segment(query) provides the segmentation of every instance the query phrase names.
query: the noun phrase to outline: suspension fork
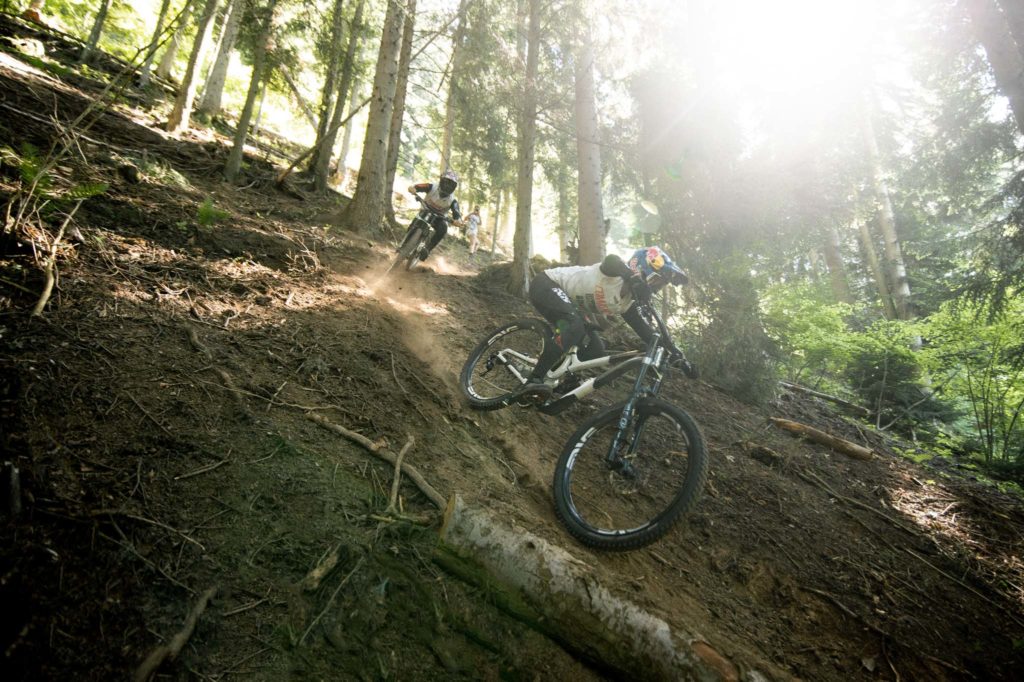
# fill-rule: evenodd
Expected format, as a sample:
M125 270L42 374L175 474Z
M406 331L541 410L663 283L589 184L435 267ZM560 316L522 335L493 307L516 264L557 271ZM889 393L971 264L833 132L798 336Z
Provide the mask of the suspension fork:
M644 394L644 382L651 365L660 365L664 349L659 346L660 332L654 332L648 345L648 349L640 368L632 391L624 406L618 423L618 427L606 456L606 463L611 469L620 471L627 476L633 475L633 468L629 461L618 454L620 446L626 437L626 433L634 416L638 399ZM627 454L635 452L642 434L646 419L641 418L637 422L633 433L631 437ZM656 381L653 391L657 392L661 382L661 376Z

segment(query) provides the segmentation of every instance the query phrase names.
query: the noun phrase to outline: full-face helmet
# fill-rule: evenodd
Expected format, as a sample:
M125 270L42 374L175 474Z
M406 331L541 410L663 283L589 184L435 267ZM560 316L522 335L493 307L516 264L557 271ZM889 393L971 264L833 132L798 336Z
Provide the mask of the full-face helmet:
M450 169L448 169L442 174L438 184L439 193L441 197L446 197L453 194L458 185L458 176L456 172Z
M637 249L630 258L627 264L633 272L639 274L653 291L657 291L666 284L684 284L689 280L682 271L661 248L654 246Z

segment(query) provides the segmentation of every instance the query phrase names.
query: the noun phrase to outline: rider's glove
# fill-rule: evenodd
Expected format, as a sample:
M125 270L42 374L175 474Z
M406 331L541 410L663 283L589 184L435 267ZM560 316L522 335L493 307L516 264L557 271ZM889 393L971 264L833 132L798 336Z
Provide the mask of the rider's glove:
M669 360L670 366L680 370L689 378L694 380L699 378L700 374L699 370L696 364L686 359L681 352L675 350L670 353Z
M634 300L641 304L649 304L652 297L651 288L641 276L635 275L629 278L628 282L633 295Z

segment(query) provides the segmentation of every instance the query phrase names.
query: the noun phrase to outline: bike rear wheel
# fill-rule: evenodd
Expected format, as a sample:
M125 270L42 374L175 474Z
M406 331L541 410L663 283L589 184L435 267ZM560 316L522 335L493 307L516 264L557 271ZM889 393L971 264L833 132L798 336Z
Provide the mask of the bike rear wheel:
M706 449L698 426L689 415L677 407L657 398L640 399L620 441L617 455L628 464L625 468L608 463L607 456L618 429L624 403L613 406L591 417L569 440L556 465L553 489L557 516L570 533L583 544L596 549L625 551L642 547L664 536L685 512L695 504L706 481L708 465Z
M473 407L483 410L494 410L507 406L512 392L526 382L544 348L544 344L551 342L551 330L547 324L537 319L523 319L514 321L495 330L476 346L465 363L460 376L460 385L465 396Z

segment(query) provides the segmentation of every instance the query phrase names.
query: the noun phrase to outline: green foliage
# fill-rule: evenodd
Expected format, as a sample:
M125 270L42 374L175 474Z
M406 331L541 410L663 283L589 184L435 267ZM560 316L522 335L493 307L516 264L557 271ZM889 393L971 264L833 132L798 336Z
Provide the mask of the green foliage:
M987 306L968 304L947 304L929 318L923 326L930 342L924 356L933 375L944 378L947 399L962 404L968 418L969 430L975 449L983 454L987 462L998 461L1024 463L1024 297L1010 294L1003 314L993 315Z
M229 213L214 206L213 201L211 197L207 197L198 208L197 220L200 226L210 228L230 215Z
M831 303L829 294L820 286L807 281L799 281L794 283L782 282L770 286L761 298L761 310L767 334L779 345L781 357L793 381L817 382L823 379L832 386L851 360L857 348L856 340L847 327L846 320L853 312L851 305Z
M66 202L84 200L103 193L108 189L107 183L87 182L60 188L56 185L51 163L39 151L34 145L23 143L20 154L9 147L0 147L0 161L5 165L17 168L23 186L34 199L57 204Z
M764 330L759 314L757 296L741 258L737 258L728 263L719 263L720 267L718 280L723 285L715 291L714 299L708 307L706 322L700 326L698 337L692 343L694 359L698 362L705 379L719 386L738 399L751 404L762 404L774 397L777 383L776 369L778 353L777 346Z
M935 400L926 387L926 375L921 355L912 349L918 342L918 331L914 325L899 321L878 321L859 334L850 336L852 350L849 361L844 371L844 377L852 389L877 416L880 423L884 424L909 417L925 425L930 418L951 418L949 410Z

